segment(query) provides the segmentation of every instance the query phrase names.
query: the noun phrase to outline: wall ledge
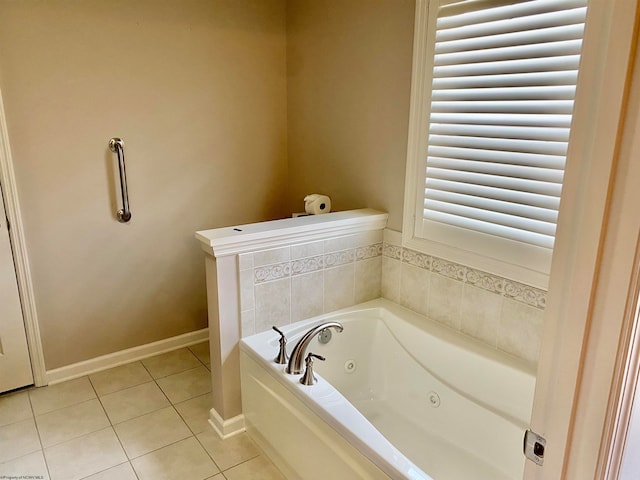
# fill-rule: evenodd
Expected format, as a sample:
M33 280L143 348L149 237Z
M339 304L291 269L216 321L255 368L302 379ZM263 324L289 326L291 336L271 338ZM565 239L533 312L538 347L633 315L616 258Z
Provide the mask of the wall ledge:
M353 234L369 230L383 229L386 225L388 214L371 209L361 209L318 215L314 215L206 230L196 232L195 236L201 243L202 250L216 258L226 256L280 247L296 243L302 243L332 238L343 235Z

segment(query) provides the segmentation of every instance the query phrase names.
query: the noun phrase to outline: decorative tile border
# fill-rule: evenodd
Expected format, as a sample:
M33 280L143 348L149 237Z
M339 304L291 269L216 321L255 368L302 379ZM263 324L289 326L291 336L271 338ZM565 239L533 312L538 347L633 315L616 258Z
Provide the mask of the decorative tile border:
M464 281L466 276L467 271L467 267L459 264L441 259L436 257L432 257L432 266L431 270L436 273L450 278L455 280Z
M382 255L383 245L382 243L379 243L356 248L355 255L356 261L363 260L376 257Z
M359 261L365 260L383 255L383 242L377 243L355 248L292 260L292 261L260 266L253 268L253 280L255 284L278 280L283 278L300 275Z
M399 246L391 244L383 243L383 248L382 255L390 258L400 260L402 259L402 254L403 248Z
M289 261L284 263L276 264L259 267L254 269L254 283L256 284L280 279L291 276L291 265Z
M430 270L432 267L432 257L412 250L406 249L402 249L402 261L409 264L425 269Z
M546 307L546 291L504 278L490 273L475 269L453 262L396 245L384 243L382 249L382 255L447 277L515 300L542 310Z
M504 293L505 296L526 304L542 309L546 308L546 292L514 281L507 280L505 284Z
M353 249L330 253L324 255L324 262L325 268L335 267L353 262L355 258L355 250Z
M471 268L467 268L465 279L465 282L488 291L502 295L504 293L505 283L508 281L501 277L477 270Z
M297 275L313 272L324 268L324 260L323 256L314 256L295 260L291 262L291 275Z

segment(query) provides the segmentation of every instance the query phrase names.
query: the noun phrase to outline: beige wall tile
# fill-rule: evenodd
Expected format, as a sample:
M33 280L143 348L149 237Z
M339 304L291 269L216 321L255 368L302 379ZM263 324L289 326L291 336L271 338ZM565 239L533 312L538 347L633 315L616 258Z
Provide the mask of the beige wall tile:
M255 286L255 323L256 333L271 329L271 325L282 326L290 324L291 286L291 278L262 283Z
M436 274L432 274L430 281L429 300L428 304L427 315L431 318L458 330L460 330L461 324L460 314L463 284L458 281Z
M356 244L356 235L347 235L324 240L324 253L326 254L339 251L351 249L355 248Z
M255 310L251 309L246 311L241 312L241 333L242 337L250 336L256 333Z
M324 312L330 312L353 305L355 301L355 293L354 289L355 275L355 267L353 262L349 264L324 270Z
M497 294L465 284L463 288L461 311L461 330L465 333L481 340L494 347L497 346L498 329L502 310L502 305L503 297Z
M431 278L431 273L427 270L404 263L401 264L401 274L399 292L399 303L404 306L418 313L425 315L427 314L427 308L430 294L429 289Z
M290 247L286 246L288 247L283 247L272 249L254 252L253 254L254 264L254 268L257 267L290 261L291 257L290 251Z
M391 301L398 303L400 302L400 287L402 271L402 263L398 260L383 256L382 261L381 295Z
M240 271L239 275L240 279L240 300L241 310L254 309L254 273L253 269L250 270L244 270Z
M324 241L317 241L303 244L293 245L291 247L291 258L292 260L321 255L324 253Z
M355 304L381 297L382 256L378 256L364 260L355 262Z
M537 364L539 354L544 317L544 312L534 307L509 299L504 299L498 334L498 348L519 357L532 364Z
M292 322L312 317L323 313L323 295L324 283L323 285L324 274L323 270L311 273L305 274L292 277L291 281L292 297L291 312L292 310Z

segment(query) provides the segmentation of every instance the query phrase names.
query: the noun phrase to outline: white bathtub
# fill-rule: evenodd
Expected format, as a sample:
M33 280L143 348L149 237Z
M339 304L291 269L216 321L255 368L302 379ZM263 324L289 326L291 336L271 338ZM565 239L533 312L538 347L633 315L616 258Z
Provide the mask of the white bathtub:
M278 350L278 335L274 332L265 332L243 339L241 343L241 365L243 409L247 430L288 478L310 480L370 478L457 480L513 480L522 478L524 462L522 439L529 422L535 382L534 372L517 360L384 299L380 299L285 327L290 352L296 342L310 327L331 319L344 324L344 333L333 332L332 340L326 346L314 339L307 350L326 357L326 362L316 361L314 366L319 382L311 387L298 384L299 376L286 375L283 367L272 362Z

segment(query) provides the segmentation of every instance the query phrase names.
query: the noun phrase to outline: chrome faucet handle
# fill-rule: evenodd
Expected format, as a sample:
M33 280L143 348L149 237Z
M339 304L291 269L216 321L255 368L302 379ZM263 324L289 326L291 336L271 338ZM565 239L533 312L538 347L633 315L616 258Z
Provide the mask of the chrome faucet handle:
M317 358L319 360L324 361L327 359L324 357L313 353L309 353L306 357L305 362L306 369L303 375L300 380L300 383L307 386L313 385L317 382L317 378L313 375L313 358Z
M286 343L287 341L284 333L275 326L271 326L273 330L280 334L280 338L279 342L280 346L278 355L274 359L275 363L280 364L288 364L288 356L286 352Z

